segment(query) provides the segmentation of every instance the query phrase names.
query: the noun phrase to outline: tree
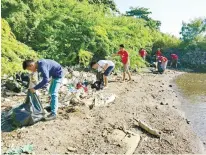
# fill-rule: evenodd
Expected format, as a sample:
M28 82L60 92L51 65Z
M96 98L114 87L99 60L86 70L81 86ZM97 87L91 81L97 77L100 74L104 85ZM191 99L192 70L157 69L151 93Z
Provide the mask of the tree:
M115 2L112 0L88 0L89 5L90 4L103 5L104 5L106 9L108 8L112 10L112 11L119 12L119 11L116 6ZM79 0L81 2L84 0Z
M159 29L161 25L161 22L157 20L154 20L148 16L153 13L151 12L150 12L148 8L140 7L130 7L130 11L126 11L126 16L135 16L133 17L144 19L146 21L147 21L146 27L147 26L151 28L158 29Z
M129 16L135 16L137 18L141 18L147 20L149 20L149 15L153 12L150 12L148 8L140 7L130 7L130 11L126 11L126 15Z
M186 42L188 42L192 41L196 39L202 35L204 35L206 31L206 17L205 19L199 18L193 20L188 23L184 22L182 24L181 32L179 33L183 36L182 37L181 39Z

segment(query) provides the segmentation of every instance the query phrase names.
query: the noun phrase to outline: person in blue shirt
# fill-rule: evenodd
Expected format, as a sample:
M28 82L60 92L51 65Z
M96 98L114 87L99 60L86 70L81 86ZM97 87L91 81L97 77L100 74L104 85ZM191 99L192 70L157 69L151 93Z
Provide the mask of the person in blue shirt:
M25 60L22 65L23 65L23 69L26 70L33 72L40 72L43 79L42 80L42 81L32 88L30 88L30 91L34 93L37 89L41 89L43 87L48 83L49 83L49 79L52 78L51 84L49 89L49 93L51 96L51 104L50 102L51 110L51 114L46 117L45 120L49 120L56 119L58 107L58 92L62 81L63 75L63 71L62 66L55 61L48 59L41 59L36 62L32 60Z

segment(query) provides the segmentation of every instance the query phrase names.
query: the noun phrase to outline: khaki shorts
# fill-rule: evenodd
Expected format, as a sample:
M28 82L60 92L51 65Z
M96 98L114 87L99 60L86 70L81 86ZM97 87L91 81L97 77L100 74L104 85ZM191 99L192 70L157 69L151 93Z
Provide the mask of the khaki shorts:
M129 70L129 64L127 63L128 64L123 64L123 72L128 72Z

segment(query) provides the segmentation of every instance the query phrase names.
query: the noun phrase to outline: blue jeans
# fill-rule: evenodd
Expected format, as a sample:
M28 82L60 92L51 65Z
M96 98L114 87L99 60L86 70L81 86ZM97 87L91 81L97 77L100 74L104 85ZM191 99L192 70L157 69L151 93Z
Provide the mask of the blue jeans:
M49 89L49 93L51 96L51 103L50 101L51 109L51 113L55 115L57 115L58 105L58 92L61 85L62 79L63 78L54 78L56 79L52 79L51 84Z

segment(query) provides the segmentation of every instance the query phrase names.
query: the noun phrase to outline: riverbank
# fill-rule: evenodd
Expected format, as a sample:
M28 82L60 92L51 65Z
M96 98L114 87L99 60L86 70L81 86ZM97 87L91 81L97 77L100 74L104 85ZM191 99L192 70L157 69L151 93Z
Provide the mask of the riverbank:
M193 130L200 138L204 145L205 151L206 153L206 73L201 73L193 72L191 73L186 73L177 77L174 81L176 85L175 91L176 89L179 94L181 103L181 110L185 112L185 116L188 120L188 123L190 123L193 129Z
M114 143L110 138L111 133L116 129L121 130L128 130L140 135L141 139L134 153L137 154L159 154L172 153L176 154L201 153L203 152L202 143L193 131L191 125L187 123L184 114L181 110L181 103L179 94L174 88L173 79L184 73L175 71L169 70L163 75L153 74L147 70L143 72L132 76L133 80L134 81L122 83L114 81L118 76L112 76L112 78L108 88L102 91L116 94L117 97L114 103L108 106L102 107L94 107L91 111L88 107L82 106L76 106L71 110L67 108L60 108L58 119L48 122L40 122L34 125L7 133L2 131L2 152L4 152L10 148L20 147L28 144L33 144L35 154L61 154L68 153L68 147L75 148L75 153L80 153L85 154L89 153L114 154L122 154L126 152L126 145L120 141ZM136 119L144 121L147 125L148 124L153 128L161 132L160 138L154 136L136 126ZM2 105L7 105L13 102L20 102L24 99L16 96L15 100L7 97L7 101L2 101Z

